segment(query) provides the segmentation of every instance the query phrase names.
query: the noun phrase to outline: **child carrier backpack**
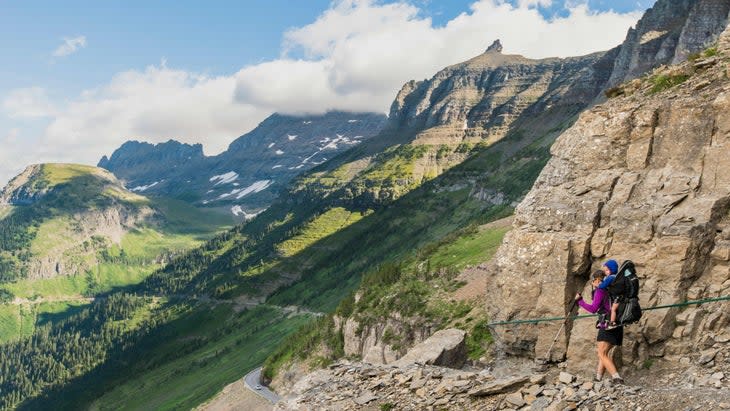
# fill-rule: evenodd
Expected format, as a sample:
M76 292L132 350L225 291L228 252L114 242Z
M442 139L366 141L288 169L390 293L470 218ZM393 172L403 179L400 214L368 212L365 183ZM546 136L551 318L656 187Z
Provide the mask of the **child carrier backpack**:
M625 260L621 265L612 284L606 287L612 302L618 302L619 306L617 311L616 322L620 325L630 324L639 321L642 315L642 311L639 302L638 296L640 286L634 263L629 260Z

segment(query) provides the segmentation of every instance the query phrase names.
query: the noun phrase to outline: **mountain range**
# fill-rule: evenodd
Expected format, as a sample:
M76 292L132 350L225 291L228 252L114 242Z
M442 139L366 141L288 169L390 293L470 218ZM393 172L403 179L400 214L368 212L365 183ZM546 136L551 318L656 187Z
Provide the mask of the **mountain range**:
M205 219L219 207L229 214L234 206L258 216L179 254L117 290L108 288L90 304L38 323L32 337L6 342L0 368L18 370L0 375L1 407L76 409L81 408L189 408L198 406L262 362L264 380L288 398L276 407L417 407L442 401L458 409L506 403L506 397L483 401L477 389L459 402L474 378L454 379L457 391L446 385L446 371L431 370L443 384L437 389L421 371L399 366L411 349L441 329L460 328L462 358L494 379L513 370L507 362L517 357L535 358L546 350L561 323L515 330L488 327L489 321L565 315L570 299L604 258L618 255L636 261L642 277L641 301L650 305L727 295L726 228L727 198L723 156L730 33L726 31L730 0L658 0L615 49L586 56L535 60L503 53L499 41L471 60L444 68L429 79L407 82L395 97L389 115L332 113L318 117L272 116L217 157L204 157L200 145L128 143L99 163L135 194L149 195L149 201L179 201ZM678 362L677 356L693 357L695 347L711 351L713 364L721 364L728 320L726 304L647 313L624 346L625 368L649 370L652 361ZM590 362L591 324L574 321L551 349L551 361L569 360L565 366L576 372ZM1 197L19 206L37 203L54 191L20 178ZM385 392L397 382L376 384L385 374L412 372L402 378L411 386L396 396ZM348 367L346 358L367 363L342 373L316 370ZM352 388L348 379L356 370L372 380ZM318 118L328 125L315 133L305 134ZM34 373L34 365L43 362L50 372ZM546 398L543 378L534 397ZM328 386L341 394L317 395ZM570 397L553 397L556 408Z
M267 118L252 131L234 140L224 152L214 156L204 156L201 144L192 145L180 143L173 140L156 145L135 141L126 142L108 158L104 156L97 165L111 171L131 190L135 192L179 198L199 206L227 208L231 213L244 219L253 217L271 203L278 193L293 177L334 157L344 151L369 139L381 129L386 116L372 113L350 113L333 111L322 115L294 116L275 114Z

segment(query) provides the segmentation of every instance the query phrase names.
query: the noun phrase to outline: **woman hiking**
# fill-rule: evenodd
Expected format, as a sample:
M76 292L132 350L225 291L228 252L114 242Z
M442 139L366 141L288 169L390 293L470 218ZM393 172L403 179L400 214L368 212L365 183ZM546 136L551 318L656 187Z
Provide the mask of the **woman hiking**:
M605 316L611 312L611 304L608 292L603 288L598 287L607 275L603 270L596 270L591 277L591 282L593 289L592 303L589 304L584 301L580 293L577 293L575 298L579 306L591 313L599 313L599 320L596 326L598 328L597 341L597 346L598 362L595 379L596 381L600 381L606 371L611 375L611 382L619 384L623 384L623 380L619 374L613 361L609 353L614 346L621 346L623 338L623 327L621 326L608 330L606 328L607 324Z

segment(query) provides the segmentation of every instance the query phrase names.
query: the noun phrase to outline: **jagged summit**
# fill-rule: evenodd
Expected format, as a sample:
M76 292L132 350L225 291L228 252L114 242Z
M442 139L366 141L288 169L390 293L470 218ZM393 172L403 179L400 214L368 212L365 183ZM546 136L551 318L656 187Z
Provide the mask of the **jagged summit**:
M485 53L495 52L497 53L501 53L503 49L502 42L498 39L497 39L486 49Z
M386 120L384 114L331 111L323 114L313 115L289 115L274 113L262 122L253 130L235 139L224 152L214 156L205 156L200 144L191 145L172 141L155 145L136 141L126 142L109 157L102 158L98 165L111 171L135 192L176 197L201 205L226 206L234 215L240 215L242 209L252 213L267 207L276 195L277 191L295 176L370 138L379 132Z

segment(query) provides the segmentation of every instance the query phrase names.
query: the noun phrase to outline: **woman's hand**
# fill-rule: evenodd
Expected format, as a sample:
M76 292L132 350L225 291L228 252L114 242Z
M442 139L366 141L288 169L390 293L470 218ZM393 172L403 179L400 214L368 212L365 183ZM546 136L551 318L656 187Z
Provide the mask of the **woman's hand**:
M579 293L577 293L575 297L575 301L581 300L582 299L582 295Z

